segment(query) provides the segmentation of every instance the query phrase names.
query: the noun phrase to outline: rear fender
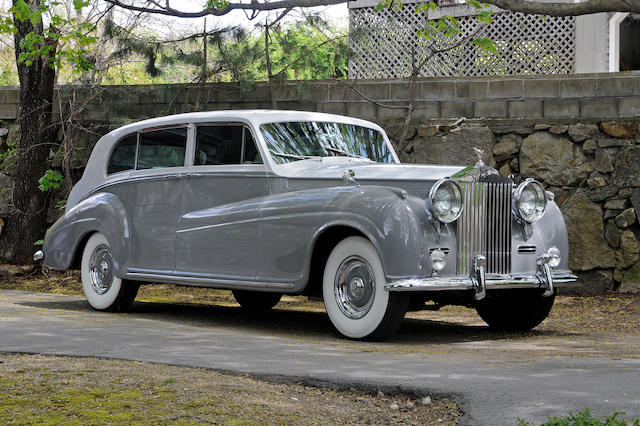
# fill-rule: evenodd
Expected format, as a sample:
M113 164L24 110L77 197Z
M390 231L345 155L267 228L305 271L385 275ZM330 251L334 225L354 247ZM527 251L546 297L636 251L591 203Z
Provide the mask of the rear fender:
M43 251L45 255L43 262L45 266L56 269L69 269L73 264L75 258L83 248L79 245L89 233L100 232L105 236L111 248L117 276L122 277L126 272L125 267L129 258L130 244L130 230L126 212L123 203L112 193L98 193L89 197L68 210L65 215L56 221L47 232L43 247Z

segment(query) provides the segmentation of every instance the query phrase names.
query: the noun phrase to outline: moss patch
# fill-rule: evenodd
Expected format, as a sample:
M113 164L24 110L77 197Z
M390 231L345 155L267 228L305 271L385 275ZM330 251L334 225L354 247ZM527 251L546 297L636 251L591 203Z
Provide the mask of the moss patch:
M370 395L356 391L342 392L305 386L268 383L249 378L221 374L208 370L118 360L84 359L35 355L0 355L0 424L131 424L184 424L207 423L240 424L338 424L352 423L367 424L392 423L415 424L432 424L442 419L441 424L456 424L462 414L454 400L435 398L430 405L422 406L416 398L411 401L414 407L406 407L411 397ZM400 405L398 410L390 410L393 403Z

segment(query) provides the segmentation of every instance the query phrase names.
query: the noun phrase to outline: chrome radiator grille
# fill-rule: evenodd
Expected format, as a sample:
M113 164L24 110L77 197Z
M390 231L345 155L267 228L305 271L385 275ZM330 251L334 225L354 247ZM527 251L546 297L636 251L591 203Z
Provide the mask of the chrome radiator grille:
M511 183L465 182L459 182L462 188L464 206L463 211L457 222L457 243L458 247L457 264L457 271L459 275L469 275L473 257L479 254L486 256L487 260L486 269L487 273L509 273L511 268L511 211L512 187Z

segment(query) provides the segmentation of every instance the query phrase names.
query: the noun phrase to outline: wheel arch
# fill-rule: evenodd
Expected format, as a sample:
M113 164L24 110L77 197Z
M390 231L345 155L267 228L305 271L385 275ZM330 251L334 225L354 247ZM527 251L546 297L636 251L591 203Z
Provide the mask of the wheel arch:
M83 253L85 247L88 241L91 236L99 231L95 230L93 231L88 231L82 236L80 238L77 243L73 252L73 255L69 269L76 270L80 270Z
M325 265L331 252L340 241L352 236L361 236L374 244L371 237L367 235L364 231L351 224L342 224L336 223L324 227L316 234L311 251L310 263L308 270L308 281L303 293L308 296L317 297L322 297L322 278Z

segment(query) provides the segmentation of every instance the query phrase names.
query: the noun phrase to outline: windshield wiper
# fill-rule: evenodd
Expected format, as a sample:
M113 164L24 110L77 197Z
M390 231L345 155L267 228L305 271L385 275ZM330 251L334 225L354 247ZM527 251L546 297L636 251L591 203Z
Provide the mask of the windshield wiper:
M371 160L365 157L355 154L339 149L325 146L324 148L329 151L344 155L348 157L363 159L372 161Z
M317 157L312 156L308 156L292 154L282 153L274 151L270 149L269 152L274 155L286 158L289 158L301 160L317 158Z

